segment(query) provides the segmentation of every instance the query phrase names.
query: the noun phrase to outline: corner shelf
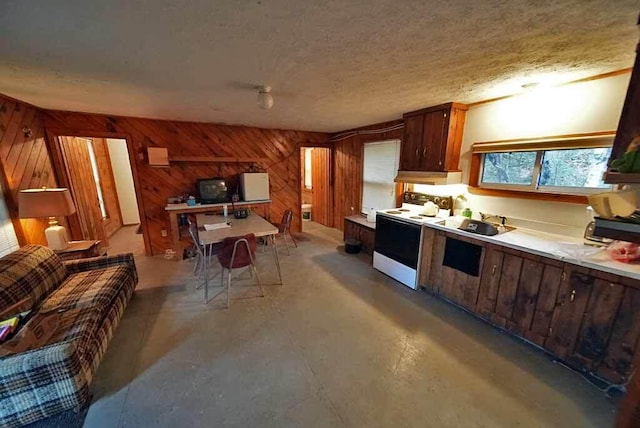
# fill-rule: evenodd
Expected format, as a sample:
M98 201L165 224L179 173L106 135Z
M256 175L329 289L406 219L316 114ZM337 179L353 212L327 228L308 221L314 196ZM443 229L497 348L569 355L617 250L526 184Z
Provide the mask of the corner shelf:
M169 162L198 162L221 163L256 163L261 161L261 158L254 158L232 157L222 157L200 156L173 156L169 158Z
M625 173L613 172L609 171L605 173L604 179L605 183L612 184L636 184L640 183L640 173Z

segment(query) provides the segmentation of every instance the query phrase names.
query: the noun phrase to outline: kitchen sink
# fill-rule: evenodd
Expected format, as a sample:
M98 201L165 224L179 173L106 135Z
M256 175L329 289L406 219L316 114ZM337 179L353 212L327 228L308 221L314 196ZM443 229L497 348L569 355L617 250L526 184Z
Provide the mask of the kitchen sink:
M504 225L504 231L500 232L500 225L496 223L492 223L484 221L471 219L466 219L459 225L458 229L473 233L488 236L492 236L500 234L498 233L506 233L515 229L515 227Z

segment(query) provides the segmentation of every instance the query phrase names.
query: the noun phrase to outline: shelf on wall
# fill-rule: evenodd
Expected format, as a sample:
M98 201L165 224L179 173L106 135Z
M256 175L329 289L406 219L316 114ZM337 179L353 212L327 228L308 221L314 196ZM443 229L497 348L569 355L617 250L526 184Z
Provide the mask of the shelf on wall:
M640 173L622 173L609 171L605 173L604 179L605 183L612 184L636 184L640 183Z
M200 156L169 156L169 162L200 162L223 163L256 163L261 161L261 158L229 157L222 157Z

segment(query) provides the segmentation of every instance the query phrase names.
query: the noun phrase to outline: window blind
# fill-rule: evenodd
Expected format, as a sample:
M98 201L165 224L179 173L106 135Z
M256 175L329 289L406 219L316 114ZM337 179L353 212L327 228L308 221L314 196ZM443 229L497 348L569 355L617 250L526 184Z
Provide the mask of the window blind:
M604 135L578 135L567 137L550 137L531 139L520 139L473 143L472 153L485 153L506 152L529 151L552 150L587 148L603 148L612 146L615 133Z
M399 139L398 140L370 143L364 144L362 212L366 214L371 208L376 209L384 209L396 207L395 194L396 185L394 179L397 173L399 163L400 143Z
M8 210L3 197L0 200L0 257L19 249L19 245ZM0 187L0 194L2 194L2 190Z

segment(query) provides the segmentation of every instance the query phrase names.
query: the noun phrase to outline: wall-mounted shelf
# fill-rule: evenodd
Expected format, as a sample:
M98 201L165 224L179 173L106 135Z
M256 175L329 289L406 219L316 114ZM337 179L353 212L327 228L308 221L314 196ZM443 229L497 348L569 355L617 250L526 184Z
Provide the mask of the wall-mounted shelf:
M640 173L628 173L610 172L606 172L604 178L605 183L612 184L636 184L640 183Z
M261 161L261 158L255 158L223 157L201 156L169 156L169 162L199 162L222 163L256 163Z

